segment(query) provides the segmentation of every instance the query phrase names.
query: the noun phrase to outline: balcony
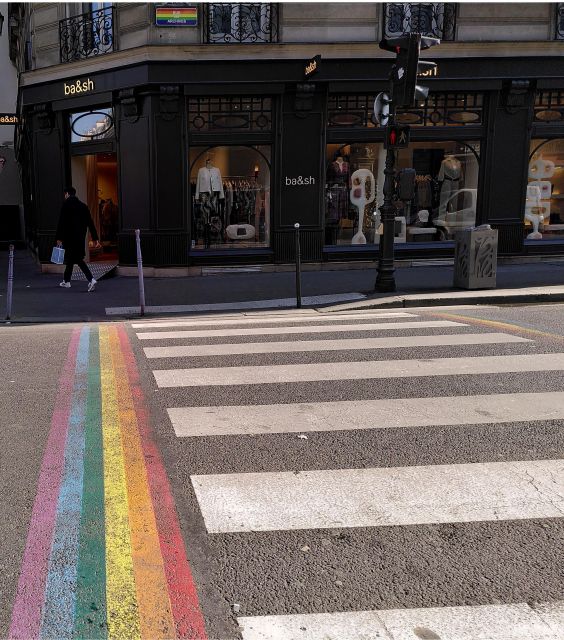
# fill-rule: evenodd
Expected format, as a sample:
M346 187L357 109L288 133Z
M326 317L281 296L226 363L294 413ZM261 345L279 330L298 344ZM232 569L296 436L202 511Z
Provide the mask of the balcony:
M230 4L222 3L209 3L204 6L204 37L206 42L216 44L245 43L249 44L278 42L278 8L277 4L264 3L248 4L234 3Z
M429 37L439 38L444 41L451 41L455 39L456 16L456 4L452 3L387 3L383 5L384 19L384 38L390 38L399 37L409 33L416 32Z
M113 7L106 7L101 9L68 18L59 22L60 56L61 63L66 63L92 57L114 51L114 12Z

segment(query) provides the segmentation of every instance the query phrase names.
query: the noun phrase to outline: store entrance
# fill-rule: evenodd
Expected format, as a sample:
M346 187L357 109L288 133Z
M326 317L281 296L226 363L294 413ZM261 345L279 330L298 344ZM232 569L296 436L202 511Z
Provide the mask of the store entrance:
M86 261L91 262L118 262L117 237L119 222L118 195L118 170L116 153L112 152L73 156L71 160L73 185L77 191L77 196L87 204L100 238L101 248L96 248L92 245L86 247Z

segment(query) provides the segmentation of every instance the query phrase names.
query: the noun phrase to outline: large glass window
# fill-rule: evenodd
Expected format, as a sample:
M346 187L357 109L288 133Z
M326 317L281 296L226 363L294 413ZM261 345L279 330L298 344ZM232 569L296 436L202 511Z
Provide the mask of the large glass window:
M72 113L70 117L71 135L71 142L86 142L103 139L114 138L115 134L113 114L112 108L101 108L98 110L83 112Z
M450 141L412 143L407 149L398 151L396 157L396 171L413 167L416 173L415 196L411 202L395 201L396 213L395 242L408 242L451 240L457 230L475 224L479 162L479 144ZM327 158L325 200L325 245L345 245L378 244L382 231L379 208L383 203L384 171L386 152L381 143L327 144Z
M546 140L535 139L531 141L524 219L524 229L526 238L532 240L551 239L557 237L564 238L564 139Z
M270 162L271 154L269 145L249 146L222 146L192 147L190 151L190 181L192 205L192 249L234 249L269 246L270 232Z

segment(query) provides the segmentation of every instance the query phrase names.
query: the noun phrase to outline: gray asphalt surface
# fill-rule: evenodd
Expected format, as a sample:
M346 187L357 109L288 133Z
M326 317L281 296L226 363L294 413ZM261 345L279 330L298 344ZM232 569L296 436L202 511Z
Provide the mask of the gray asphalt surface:
M151 371L156 369L298 363L342 362L344 368L349 361L561 352L564 340L551 336L537 336L533 343L438 348L386 349L356 352L304 353L145 360L142 346L283 341L321 338L290 335L138 341L130 329L132 345L136 351L159 434L196 575L215 598L201 600L211 638L239 638L229 606L240 602L242 615L259 615L540 601L564 599L564 573L559 557L564 537L564 522L560 519L463 523L438 525L221 534L207 535L190 482L190 475L209 474L405 466L549 459L564 457L564 432L559 421L375 430L308 433L307 441L290 434L175 438L166 411L166 407L285 403L339 400L463 395L563 390L564 372L516 373L388 380L366 380L165 389L157 389ZM511 323L564 336L563 305L448 311L459 315ZM454 329L362 332L355 337L481 332L510 331L506 327L472 325ZM441 310L425 309L420 319L435 318ZM322 339L339 339L343 334L327 333Z
M301 530L208 535L190 480L190 475L257 472L409 466L564 458L564 431L559 420L496 424L308 433L307 441L288 434L176 438L166 411L167 407L310 402L337 400L424 397L564 390L564 371L370 380L274 384L245 386L157 389L152 371L159 368L220 367L260 364L343 362L343 368L352 361L564 352L564 304L534 306L413 311L422 319L435 319L440 312L507 323L551 334L535 336L515 330L515 335L533 339L533 343L438 348L396 349L147 360L141 348L147 346L312 339L298 335L138 341L135 330L126 325L137 360L156 442L164 459L210 639L233 640L241 636L231 606L241 604L240 615L255 615L564 600L564 571L560 556L564 541L563 518L408 526ZM6 636L41 463L61 371L73 325L0 327L2 388L0 443L0 538L0 602L0 637ZM508 327L485 324L449 329L359 332L356 338L441 333L514 332ZM314 339L341 339L342 333L327 333ZM338 323L364 322L334 319Z

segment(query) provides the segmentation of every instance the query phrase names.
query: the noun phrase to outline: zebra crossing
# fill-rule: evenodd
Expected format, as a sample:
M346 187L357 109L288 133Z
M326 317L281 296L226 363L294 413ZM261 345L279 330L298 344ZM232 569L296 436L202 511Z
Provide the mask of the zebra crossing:
M166 393L169 425L192 462L189 479L213 549L228 563L225 577L215 576L218 586L227 600L242 603L237 619L244 640L332 639L353 640L555 640L564 636L564 588L559 560L564 510L564 468L560 423L564 417L564 353L518 332L495 331L460 319L441 321L426 313L387 310L324 315L313 311L242 314L131 323L159 389Z

